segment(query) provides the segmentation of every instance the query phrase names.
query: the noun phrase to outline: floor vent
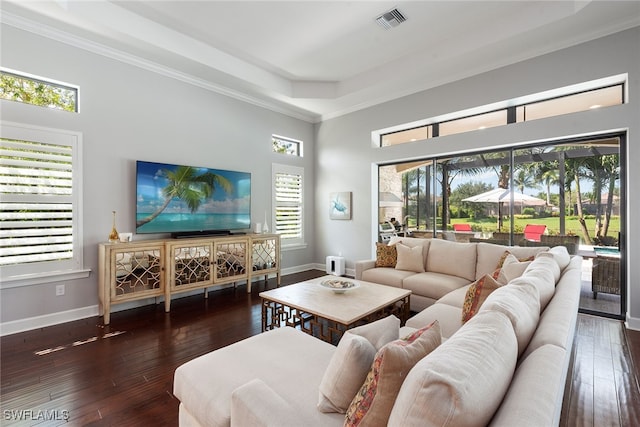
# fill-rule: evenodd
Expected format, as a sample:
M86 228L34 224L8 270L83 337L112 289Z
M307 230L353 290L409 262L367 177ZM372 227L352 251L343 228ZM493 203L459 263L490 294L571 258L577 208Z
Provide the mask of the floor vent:
M376 22L385 29L390 29L397 26L403 22L406 21L406 17L396 8L395 8L381 15L376 18Z

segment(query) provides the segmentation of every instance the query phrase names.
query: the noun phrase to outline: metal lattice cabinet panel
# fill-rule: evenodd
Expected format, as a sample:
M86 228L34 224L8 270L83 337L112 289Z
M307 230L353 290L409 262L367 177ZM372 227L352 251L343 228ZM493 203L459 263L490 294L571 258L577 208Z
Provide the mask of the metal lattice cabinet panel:
M248 277L247 265L248 255L247 257L248 239L240 240L223 240L214 242L215 260L215 270L214 282L219 283L230 282Z
M170 269L169 285L172 291L181 290L186 290L190 288L206 286L213 284L212 271L212 262L213 244L209 239L204 241L186 241L178 243L168 243L168 258L167 263Z
M157 297L165 295L165 245L163 241L145 241L147 242L124 243L103 243L99 245L99 270L98 274L99 292L99 311L104 317L104 323L109 325L111 306L115 304L142 299Z

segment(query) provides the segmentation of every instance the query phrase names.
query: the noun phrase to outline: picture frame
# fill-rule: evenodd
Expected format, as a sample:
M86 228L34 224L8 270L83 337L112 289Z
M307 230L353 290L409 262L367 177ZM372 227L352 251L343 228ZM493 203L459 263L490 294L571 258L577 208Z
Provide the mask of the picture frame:
M330 219L335 220L350 220L352 217L352 192L331 192L330 195L330 211L329 215Z

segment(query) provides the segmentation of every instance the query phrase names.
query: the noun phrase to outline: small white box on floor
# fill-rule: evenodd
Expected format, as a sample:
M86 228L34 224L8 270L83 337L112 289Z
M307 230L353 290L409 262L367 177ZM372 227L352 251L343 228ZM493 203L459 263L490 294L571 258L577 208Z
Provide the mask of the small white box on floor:
M340 256L327 256L326 261L326 272L332 275L341 276L345 274L345 258Z

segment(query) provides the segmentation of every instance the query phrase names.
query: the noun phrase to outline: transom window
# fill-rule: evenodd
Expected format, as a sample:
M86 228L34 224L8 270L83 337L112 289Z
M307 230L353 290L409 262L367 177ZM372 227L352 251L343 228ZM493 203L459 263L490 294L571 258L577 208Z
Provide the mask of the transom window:
M501 103L503 108L493 106L493 111L489 111L473 114L466 112L454 113L447 115L447 119L429 119L421 121L424 125L415 123L403 129L397 127L391 131L379 131L380 146L384 147L418 141L443 136L478 130L520 122L529 121L566 114L617 105L624 103L624 83L611 83L610 79L605 79L601 82L591 82L591 86L605 85L586 90L580 85L580 91L567 93L559 96L551 96L547 93L527 97L527 101L518 105L504 106L515 102L511 101ZM486 106L487 111L492 107ZM570 88L565 91L570 92Z
M302 142L294 139L283 137L275 135L272 135L272 140L273 152L295 156L302 157Z
M0 68L0 98L44 107L72 112L78 112L78 88L72 85L58 82L3 68Z

